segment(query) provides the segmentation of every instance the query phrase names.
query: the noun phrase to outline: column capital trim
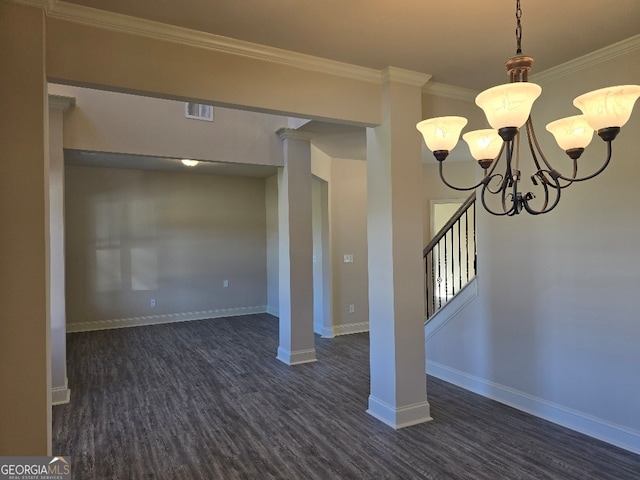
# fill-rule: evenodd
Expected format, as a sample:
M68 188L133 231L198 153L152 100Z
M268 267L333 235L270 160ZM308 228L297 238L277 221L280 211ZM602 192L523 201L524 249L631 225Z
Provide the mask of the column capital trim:
M301 131L293 129L287 128L281 128L276 131L276 133L280 138L282 140L303 140L310 141L314 138L315 134L312 132Z
M432 75L400 68L389 66L381 70L381 74L383 83L388 83L393 82L418 87L422 87L431 79Z
M474 102L476 97L480 92L476 90L460 87L433 81L435 82L429 82L425 85L422 88L423 93L439 97L448 98L470 102Z
M53 109L65 111L71 107L75 106L76 101L75 97L64 96L58 95L48 94L49 108Z

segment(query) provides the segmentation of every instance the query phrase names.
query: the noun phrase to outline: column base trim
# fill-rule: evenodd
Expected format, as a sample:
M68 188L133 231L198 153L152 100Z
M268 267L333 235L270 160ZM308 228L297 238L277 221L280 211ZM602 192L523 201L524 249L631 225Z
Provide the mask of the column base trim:
M288 365L295 365L307 363L315 362L317 361L315 348L312 349L302 350L291 352L279 347L277 355L277 359Z
M427 401L401 407L395 407L384 402L370 395L369 398L369 406L367 413L389 426L397 430L403 428L427 422L432 420L430 413L430 405Z
M347 324L335 325L330 327L326 327L322 329L322 338L333 338L336 336L347 335L351 334L369 332L369 321L365 322L353 323Z
M69 403L70 399L70 391L68 388L68 381L69 380L65 379L65 385L58 387L53 387L51 393L52 397L52 405L58 405L65 404Z

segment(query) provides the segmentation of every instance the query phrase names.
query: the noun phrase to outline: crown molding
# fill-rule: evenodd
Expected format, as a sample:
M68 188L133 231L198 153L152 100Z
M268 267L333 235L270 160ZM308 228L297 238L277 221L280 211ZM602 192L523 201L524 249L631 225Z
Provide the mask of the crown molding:
M640 49L640 35L636 35L627 39L595 51L546 70L537 74L534 74L530 77L532 81L542 82L559 78L572 74L576 72L629 53L634 51Z
M71 107L75 106L76 101L75 97L63 96L59 95L49 94L48 99L49 108L59 110L65 111Z
M468 88L459 87L437 82L429 82L423 87L422 91L427 94L440 97L472 102L474 101L479 92Z
M213 34L111 12L57 0L9 0L15 3L44 8L48 17L103 29L145 37L223 53L227 53L306 70L380 84L382 83L381 72L378 70L322 58Z
M422 87L431 79L431 75L395 67L390 66L385 68L381 71L382 83L394 82L417 87Z

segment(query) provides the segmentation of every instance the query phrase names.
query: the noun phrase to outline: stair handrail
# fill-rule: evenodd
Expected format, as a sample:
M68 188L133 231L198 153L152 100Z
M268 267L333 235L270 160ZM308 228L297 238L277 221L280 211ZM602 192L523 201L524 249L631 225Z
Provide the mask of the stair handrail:
M476 200L476 193L475 189L461 205L452 216L431 240L423 250L423 257L426 257L428 254L434 247L444 236L449 230L462 216L466 211Z

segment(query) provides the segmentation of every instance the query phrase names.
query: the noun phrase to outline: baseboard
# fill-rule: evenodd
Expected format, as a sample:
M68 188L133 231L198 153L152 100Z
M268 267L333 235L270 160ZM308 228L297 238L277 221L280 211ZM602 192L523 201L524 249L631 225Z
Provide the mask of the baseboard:
M141 326L187 321L198 320L263 313L267 313L267 306L254 306L248 307L221 309L193 312L154 315L116 319L91 321L78 323L68 323L67 326L67 333L130 327Z
M478 292L477 281L477 275L467 283L458 294L454 297L435 313L425 324L425 341L428 340L452 319L468 304L476 297Z
M367 413L389 426L395 429L399 429L427 422L431 420L430 411L430 406L428 402L423 402L398 408L388 404L370 395L369 398L369 406Z
M266 313L267 313L274 316L279 318L279 309L280 308L269 305L267 305L266 308Z
M361 322L357 323L338 325L322 328L322 338L332 338L336 336L344 335L367 332L369 331L369 322Z
M277 359L288 365L297 365L307 363L315 362L317 361L315 348L305 350L293 351L293 352L285 350L280 347L279 346L277 355Z
M52 387L52 405L59 405L69 403L70 399L70 391L68 388L68 381L69 380L65 379L65 385L58 387Z
M530 414L627 450L640 455L640 432L554 403L502 385L497 384L435 362L427 361L427 373L438 378L509 406Z

